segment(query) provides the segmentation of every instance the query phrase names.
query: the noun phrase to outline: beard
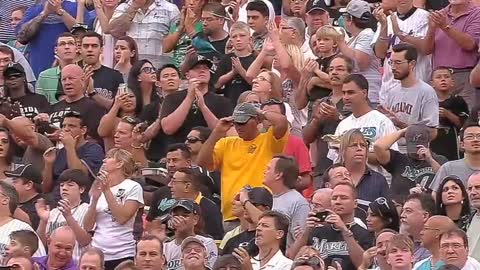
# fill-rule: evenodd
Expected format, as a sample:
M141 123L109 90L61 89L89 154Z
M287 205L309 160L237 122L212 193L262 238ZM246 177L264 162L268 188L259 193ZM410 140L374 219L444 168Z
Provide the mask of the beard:
M394 79L400 80L400 81L406 78L410 75L410 71L406 71L402 73L393 73Z

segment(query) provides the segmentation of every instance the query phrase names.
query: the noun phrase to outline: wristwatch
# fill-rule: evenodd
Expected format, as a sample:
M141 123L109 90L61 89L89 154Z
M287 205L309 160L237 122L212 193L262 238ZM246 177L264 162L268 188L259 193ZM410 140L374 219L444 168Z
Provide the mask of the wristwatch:
M63 16L65 12L66 11L62 8L61 8L57 10L56 14L60 16Z

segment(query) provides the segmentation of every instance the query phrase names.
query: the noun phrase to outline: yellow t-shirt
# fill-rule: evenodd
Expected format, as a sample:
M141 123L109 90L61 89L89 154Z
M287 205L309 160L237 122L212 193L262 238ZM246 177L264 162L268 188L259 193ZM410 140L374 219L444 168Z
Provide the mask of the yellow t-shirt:
M282 153L288 139L289 134L288 130L281 139L275 139L272 127L267 132L259 135L252 141L245 141L239 137L229 137L223 138L216 143L213 154L214 167L209 169L221 171L221 207L224 220L231 220L235 218L231 212L232 202L236 194L247 184L253 187L263 186L264 173L268 164L274 155Z

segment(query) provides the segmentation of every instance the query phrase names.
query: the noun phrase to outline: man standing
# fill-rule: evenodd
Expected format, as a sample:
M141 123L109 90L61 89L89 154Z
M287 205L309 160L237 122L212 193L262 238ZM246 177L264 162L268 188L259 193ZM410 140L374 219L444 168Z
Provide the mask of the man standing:
M221 192L222 210L224 221L234 220L234 218L231 212L231 204L238 191L248 184L254 187L262 185L263 176L267 165L274 155L284 152L283 151L289 136L288 127L288 122L285 116L271 111L263 111L256 108L251 104L247 103L241 103L236 106L232 117L228 117L220 119L217 125L208 139L203 146L197 158L197 164L213 171L221 169ZM266 133L260 133L257 127L264 119L268 120L272 125ZM227 131L234 126L239 136L224 138Z
M138 46L138 53L139 59L149 59L155 67L160 67L169 62L169 57L163 54L163 39L169 33L169 29L176 24L180 16L180 12L177 6L165 0L133 0L120 4L116 9L112 17L110 24L110 32L116 39L126 35L132 37L136 42Z
M396 45L392 48L393 52L389 61L392 68L393 78L400 81L400 86L393 89L387 95L386 100L381 109L392 121L397 128L404 128L411 124L422 122L427 126L431 128L437 128L439 121L439 113L438 98L434 89L424 81L418 79L415 73L418 57L417 49L411 45L404 43Z
M431 256L421 261L417 262L414 267L415 270L423 270L436 269L445 263L441 260L440 251L440 236L444 233L452 229L456 228L456 226L451 219L445 216L436 215L429 218L425 224L421 233L421 245L428 250L431 254Z
M268 165L265 174L264 184L272 191L273 197L273 208L272 210L281 212L287 216L289 220L288 234L286 235L287 247L293 244L295 239L294 230L297 226L305 227L310 207L306 199L295 189L295 185L298 179L299 173L299 168L294 158L283 155L275 155Z
M87 79L90 75L93 80L93 90L91 87L87 87L88 91L87 94L100 106L106 109L110 109L116 96L119 85L123 82L123 76L119 71L112 69L101 64L100 58L103 48L103 39L100 34L93 32L87 32L81 36L81 54ZM92 83L90 80L86 83Z
M43 1L28 9L22 21L19 25L19 31L17 37L18 41L24 45L29 44L30 50L30 60L35 76L38 76L40 72L50 68L54 60L54 49L57 38L61 33L68 32L76 23L77 2L73 1L66 1L54 0L52 1ZM92 16L86 10L84 16L84 21L90 23Z

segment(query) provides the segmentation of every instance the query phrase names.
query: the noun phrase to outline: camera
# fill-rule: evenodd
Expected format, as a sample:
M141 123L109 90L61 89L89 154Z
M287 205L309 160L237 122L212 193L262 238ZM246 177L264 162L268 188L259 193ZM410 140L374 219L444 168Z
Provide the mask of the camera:
M326 219L330 213L327 211L323 211L316 213L315 217L319 219L321 223L322 222L325 222Z

